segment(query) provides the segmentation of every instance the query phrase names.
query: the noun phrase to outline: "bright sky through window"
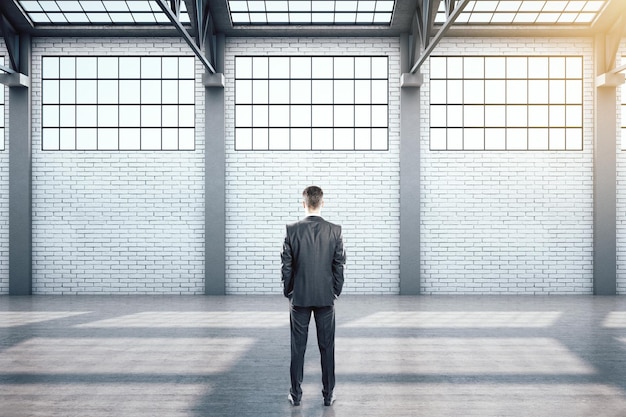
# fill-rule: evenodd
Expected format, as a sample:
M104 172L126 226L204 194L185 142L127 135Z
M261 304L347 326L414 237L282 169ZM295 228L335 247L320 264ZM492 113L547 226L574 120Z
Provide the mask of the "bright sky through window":
M391 21L395 0L256 0L228 0L233 25L382 25L389 25Z
M41 25L60 24L80 25L99 24L170 24L169 19L163 12L155 0L18 0L21 6L35 24ZM187 14L185 2L181 0L181 13L180 20L184 23L189 23L189 15Z
M469 2L455 22L459 24L520 24L524 25L531 24L591 24L605 4L607 0L475 0ZM437 24L446 22L445 13L445 2L441 2L436 19Z
M621 115L622 125L622 151L626 150L626 88L624 83L619 88L620 94L622 97ZM623 56L621 65L626 65L626 56Z
M4 103L6 88L3 84L3 88L0 89L0 151L3 151L5 148L5 128L4 130L5 125ZM4 65L4 57L0 57L0 65Z

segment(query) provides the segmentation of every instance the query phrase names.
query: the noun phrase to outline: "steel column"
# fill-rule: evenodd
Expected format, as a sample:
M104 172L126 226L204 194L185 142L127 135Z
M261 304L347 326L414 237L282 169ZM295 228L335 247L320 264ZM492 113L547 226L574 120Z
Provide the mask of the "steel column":
M9 91L9 118L8 122L9 132L9 295L32 295L32 190L31 117L31 88L23 86L10 86ZM21 34L19 45L19 73L30 76L31 56L31 43L30 36Z
M416 295L420 293L421 266L420 255L420 157L420 88L414 83L410 87L408 83L400 91L400 295ZM402 72L407 72L410 64L409 59L411 45L407 35L402 35L401 40L401 64Z
M225 249L226 245L225 228L226 220L225 201L225 118L224 89L222 85L217 84L214 86L205 88L205 294L210 295L225 295L225 285L226 269L225 262L226 254ZM218 35L216 45L216 69L223 74L224 50L224 35Z
M593 273L594 295L616 295L616 220L616 149L617 143L616 86L607 86L596 88L594 100L594 128L593 171L594 176L593 187L594 209L593 214L593 244L594 248L593 263ZM612 61L607 55L607 43L605 34L595 36L594 54L596 75L604 74L611 69L606 66Z

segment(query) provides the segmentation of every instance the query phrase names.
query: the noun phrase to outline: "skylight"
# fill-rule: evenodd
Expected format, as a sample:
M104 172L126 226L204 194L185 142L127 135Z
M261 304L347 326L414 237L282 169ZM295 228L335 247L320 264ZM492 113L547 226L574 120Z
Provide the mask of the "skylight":
M233 25L389 25L391 21L395 0L246 0L228 0L231 17Z
M155 0L17 0L24 10L36 25L52 25L56 24L73 25L85 25L96 24L100 25L135 24L171 24L168 18L163 12ZM190 20L186 10L185 2L181 1L181 23L189 23Z
M459 24L520 24L524 25L533 24L570 24L583 25L592 23L605 4L607 0L474 0L469 2L455 22ZM441 2L435 22L442 23L446 22L445 13L445 2Z

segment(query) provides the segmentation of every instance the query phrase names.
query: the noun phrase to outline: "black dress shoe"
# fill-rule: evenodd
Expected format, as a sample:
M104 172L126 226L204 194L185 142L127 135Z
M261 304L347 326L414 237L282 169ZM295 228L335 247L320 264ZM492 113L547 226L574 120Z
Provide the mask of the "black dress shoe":
M336 399L334 393L329 397L328 398L324 398L324 406L330 406L334 403Z
M291 405L295 406L299 406L300 404L300 400L296 400L292 395L291 393L288 395L288 399L291 404Z

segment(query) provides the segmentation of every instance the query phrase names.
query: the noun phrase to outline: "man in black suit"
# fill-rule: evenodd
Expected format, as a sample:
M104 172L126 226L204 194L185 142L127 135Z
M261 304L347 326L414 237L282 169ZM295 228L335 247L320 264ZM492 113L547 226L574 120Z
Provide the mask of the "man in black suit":
M309 186L303 192L303 205L306 215L304 219L286 227L286 233L281 254L284 295L290 299L291 361L290 371L291 381L289 400L295 406L300 404L302 393L301 385L303 378L304 359L311 313L314 314L321 360L324 405L329 406L334 402L335 371L334 356L335 322L334 301L341 293L344 280L343 272L345 261L341 226L328 222L321 217L320 213L324 203L322 189L316 186Z

